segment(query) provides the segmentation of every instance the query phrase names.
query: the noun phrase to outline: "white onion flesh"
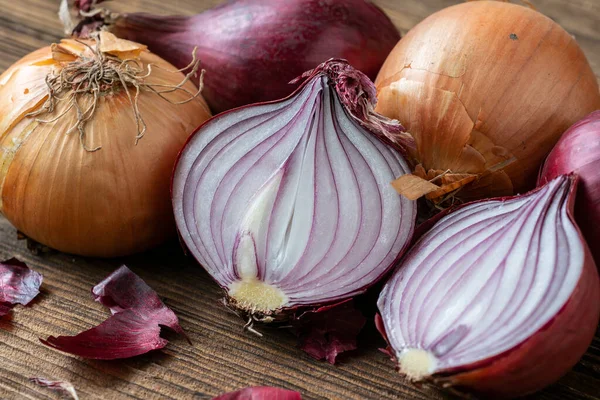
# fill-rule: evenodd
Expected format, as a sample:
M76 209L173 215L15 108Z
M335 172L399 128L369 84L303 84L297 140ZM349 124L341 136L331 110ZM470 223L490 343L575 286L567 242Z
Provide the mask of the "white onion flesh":
M276 288L280 295L282 308L318 304L350 297L363 291L382 276L399 256L412 236L416 214L416 204L397 195L389 183L395 178L409 172L409 168L399 153L362 127L347 113L327 75L320 74L307 81L299 92L282 101L240 108L217 116L204 125L190 141L182 153L174 174L173 189L174 212L181 237L191 252L218 283L230 292L241 281L256 281L265 283L260 291Z
M519 346L553 319L570 298L582 276L587 250L569 214L568 198L571 190L571 178L562 176L536 191L520 197L479 202L468 205L444 217L415 244L381 294L378 304L389 343L402 367L404 357L412 357L411 364L419 354L422 358L412 375L428 376L437 373L459 369L489 359Z

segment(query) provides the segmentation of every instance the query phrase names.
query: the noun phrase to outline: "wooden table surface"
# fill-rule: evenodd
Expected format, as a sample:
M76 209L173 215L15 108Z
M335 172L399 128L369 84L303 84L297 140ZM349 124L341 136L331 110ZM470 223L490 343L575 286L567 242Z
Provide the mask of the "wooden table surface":
M17 241L15 229L0 216L0 260L16 256L44 275L42 292L31 307L16 307L11 315L0 320L0 399L57 399L60 395L30 383L27 378L34 376L73 382L81 399L210 399L214 395L252 385L272 385L300 391L306 399L440 399L448 396L432 388L415 388L395 373L392 363L376 349L384 344L376 335L367 333L361 340L362 349L346 356L335 366L313 360L296 347L296 340L290 333L280 330L265 330L263 339L241 331L243 322L218 303L223 293L194 261L184 256L176 243L171 243L148 253L127 258L110 260L89 259L58 253L34 256L27 250L24 242ZM166 349L126 360L116 361L85 360L56 351L41 344L37 339L53 335L72 335L96 325L107 317L107 311L91 299L90 288L124 262L152 286L179 317L193 344L174 336ZM0 73L26 53L60 39L62 30L56 15L59 0L0 0ZM600 77L600 0L532 0L540 11L554 19L575 36L587 55L596 73ZM579 364L556 384L535 395L530 399L600 399L600 333ZM373 0L385 9L403 33L434 11L459 2L459 0ZM142 10L158 13L196 13L221 1L215 0L140 0L127 2L120 10Z

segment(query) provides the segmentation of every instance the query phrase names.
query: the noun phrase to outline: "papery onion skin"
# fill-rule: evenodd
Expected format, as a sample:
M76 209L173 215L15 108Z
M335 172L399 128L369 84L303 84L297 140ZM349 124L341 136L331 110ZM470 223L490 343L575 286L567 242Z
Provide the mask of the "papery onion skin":
M573 37L549 18L529 8L520 5L494 1L474 1L449 7L432 15L413 28L397 45L386 60L376 80L379 101L376 110L382 114L399 120L415 138L417 150L414 156L415 165L421 163L426 171L432 170L434 176L449 171L456 174L472 174L481 179L457 193L457 197L468 200L521 193L534 188L539 166L562 134L570 125L600 106L600 97L597 80L584 54Z
M7 314L16 304L28 305L39 293L39 288L43 280L43 276L39 273L31 269L24 263L15 258L0 262L0 318Z
M600 280L593 258L585 241L581 238L584 253L582 270L577 283L569 298L556 315L531 336L510 350L480 361L454 368L444 369L422 379L447 387L451 387L487 398L511 398L534 392L555 382L577 363L588 347L594 337L600 316ZM572 215L576 189L576 177L572 176L567 178L571 181L567 199L567 213L571 222L577 228ZM387 325L379 313L376 317L376 326L388 344L394 328ZM380 313L390 300L385 297L391 295L384 289L379 300ZM397 363L396 350L390 346L384 351ZM457 207L454 211L476 204L486 203L486 199ZM520 196L488 200L491 201L506 201ZM427 241L428 237L426 233L420 240ZM447 210L446 214L452 214L452 210ZM405 258L412 256L410 251ZM420 246L418 241L415 247Z
M355 67L374 79L385 58L400 38L400 34L383 11L368 0L238 0L228 2L194 16L159 16L142 13L123 14L108 28L118 36L148 45L150 50L179 67L189 64L193 48L198 45L198 55L207 74L203 94L214 113L244 105L283 98L295 89L288 81L330 58L345 58ZM91 19L90 26L98 21Z
M170 177L177 154L193 130L211 115L201 95L187 104L174 105L147 91L141 90L139 97L140 114L148 127L144 135L136 144L137 129L131 104L124 90L100 97L94 117L85 124L86 140L91 146L103 146L96 152L85 151L80 142L78 132L65 133L74 123L75 113L71 112L54 122L40 123L24 115L40 107L46 98L47 88L44 78L54 70L60 70L60 63L53 60L51 47L44 47L18 61L0 76L0 145L7 150L0 157L0 176L1 212L19 230L32 239L60 251L88 256L111 257L140 252L161 243L175 234L169 194ZM146 81L171 85L179 83L185 77L175 67L148 51L142 51L140 57L144 69L150 64L156 65ZM175 102L190 98L188 94L176 92L165 95ZM83 45L65 39L61 44L82 51ZM35 117L46 120L55 118L62 109ZM190 81L182 87L192 94L198 90ZM131 88L131 97L135 96L135 90Z
M48 389L61 393L68 396L74 400L79 400L79 398L74 387L72 383L68 381L56 381L47 379L40 377L32 377L28 380L42 387L50 388Z
M228 294L228 305L252 321L268 322L286 320L295 309L335 303L362 293L385 274L405 250L412 236L416 215L416 203L397 196L388 183L394 177L408 172L408 166L398 150L386 141L386 132L400 132L403 128L396 122L373 114L375 88L366 76L353 68L344 60L331 59L303 75L307 79L293 94L282 100L245 106L219 114L208 121L191 137L177 161L172 186L173 209L182 241L198 261ZM237 295L243 287L252 288L255 294L277 301L266 305L241 301ZM278 264L299 242L301 257L284 265L309 269L294 273ZM316 234L305 237L294 232L295 224L303 224L309 220L310 232L318 231L322 241L316 240ZM251 281L238 266L249 260L257 266ZM259 220L275 232L285 226L287 231L280 235L255 228ZM290 188L308 190L311 194L303 194L298 207ZM281 240L277 255L267 254L266 244ZM379 237L369 236L374 224L378 224ZM299 153L311 161L298 165ZM347 243L340 240L344 233L353 235ZM341 198L340 192L350 193L358 198ZM314 166L314 173L306 172L303 165ZM335 215L338 223L324 226L322 221L329 223ZM269 212L257 219L256 209ZM242 248L242 238L254 244ZM247 249L254 249L253 257L245 257ZM286 217L289 203L294 211ZM323 185L332 175L335 182ZM298 240L285 238L289 235L298 235ZM348 227L347 232L340 232L339 226ZM314 211L328 207L330 212ZM282 151L270 151L279 145ZM290 216L304 213L304 218ZM310 259L316 253L321 259ZM350 272L358 274L350 280ZM288 117L276 118L285 112ZM274 200L269 193L278 193ZM329 246L321 249L321 242Z
M257 386L255 387L249 387L233 392L226 393L216 397L212 400L301 400L301 394L297 392L280 388L263 386Z
M590 246L591 251L598 266L600 263L600 247L596 245L600 239L600 110L590 114L575 124L565 132L546 160L541 171L538 184L542 184L562 174L576 173L579 177L578 192L574 216L577 222Z

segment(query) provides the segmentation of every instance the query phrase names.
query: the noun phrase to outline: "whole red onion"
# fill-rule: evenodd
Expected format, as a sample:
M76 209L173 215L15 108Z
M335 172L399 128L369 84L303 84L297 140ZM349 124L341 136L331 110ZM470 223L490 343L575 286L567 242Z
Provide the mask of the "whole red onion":
M562 174L575 173L580 177L577 202L575 209L575 218L584 236L588 242L597 264L600 262L600 248L594 245L600 238L600 109L590 114L567 130L551 152L541 170L539 184L542 184Z
M234 0L194 16L161 16L144 13L121 14L113 22L97 14L81 22L75 31L85 33L103 23L110 23L110 29L118 36L148 45L151 50L180 68L189 65L194 48L198 47L197 54L206 73L202 95L215 113L243 105L282 98L290 94L297 87L287 84L290 80L330 58L343 58L373 80L390 51L401 37L388 17L376 6L367 0ZM81 0L74 5L84 11L90 11L90 1Z

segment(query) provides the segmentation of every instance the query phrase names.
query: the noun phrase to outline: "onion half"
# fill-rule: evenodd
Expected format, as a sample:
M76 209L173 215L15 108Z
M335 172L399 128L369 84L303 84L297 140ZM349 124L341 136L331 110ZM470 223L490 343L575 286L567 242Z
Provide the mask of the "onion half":
M591 244L590 249L595 259L597 265L600 260L600 246L596 245L600 239L600 110L590 114L567 130L547 158L540 173L539 184L544 183L562 174L576 173L579 178L577 202L575 209L575 218L587 241Z
M450 195L466 200L523 193L534 188L539 166L566 129L585 115L600 108L600 94L596 77L580 47L572 36L551 19L527 7L498 1L473 1L446 8L430 16L412 29L396 46L386 60L376 80L379 101L376 110L387 117L398 119L414 137L416 148L413 157L416 166L414 175L425 181L433 180L434 185L423 184L421 195L427 194L433 202L442 202ZM407 177L396 186L403 195L411 191L410 182Z
M258 317L276 315L283 309L334 302L359 294L385 274L411 239L416 217L416 204L397 195L389 183L396 177L408 172L408 167L399 152L379 138L385 129L397 129L398 125L372 114L375 90L366 76L340 60L330 60L313 71L297 92L284 100L244 107L220 114L203 125L190 140L182 152L175 169L172 190L174 213L182 239L196 259L227 292L231 307Z
M516 396L535 391L555 381L572 367L585 352L595 333L600 313L600 282L597 270L585 242L571 216L577 178L570 176L560 176L539 189L522 196L471 203L441 218L411 249L381 293L378 304L381 315L378 324L389 344L390 355L397 361L400 371L412 380L432 380L441 384L466 389L488 397Z

